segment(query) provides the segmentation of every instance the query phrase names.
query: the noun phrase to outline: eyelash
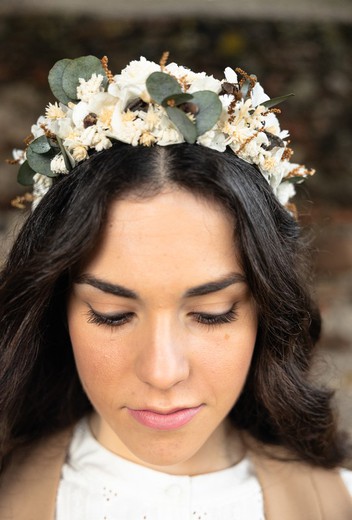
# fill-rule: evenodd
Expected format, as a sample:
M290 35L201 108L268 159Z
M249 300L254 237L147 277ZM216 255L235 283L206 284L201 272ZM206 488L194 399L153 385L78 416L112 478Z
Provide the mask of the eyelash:
M212 326L217 326L233 322L238 318L238 314L237 310L238 304L236 303L225 313L217 315L213 314L197 313L191 314L196 318L196 322L201 325ZM99 325L104 325L112 327L118 327L128 323L132 320L134 313L131 312L127 313L123 313L113 316L106 316L96 313L92 308L88 312L88 323L91 323Z
M230 323L234 321L238 318L238 313L237 308L239 304L235 303L230 310L225 313L216 315L212 314L198 313L193 313L193 317L195 315L197 323L209 326L215 326Z
M88 323L91 323L99 325L105 325L115 327L121 326L131 321L133 317L133 312L127 313L123 313L113 316L106 316L98 314L91 308L88 312Z

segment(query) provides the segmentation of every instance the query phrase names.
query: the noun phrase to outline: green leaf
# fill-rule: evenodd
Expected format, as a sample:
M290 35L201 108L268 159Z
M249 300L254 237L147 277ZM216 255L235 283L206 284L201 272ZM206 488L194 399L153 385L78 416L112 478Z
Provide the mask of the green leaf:
M75 165L75 163L72 157L69 153L65 148L62 142L61 138L57 137L57 142L59 146L61 152L64 159L65 165L68 171L71 171Z
M178 106L184 103L188 102L193 99L193 95L184 93L173 95L167 97L163 99L162 103L161 103L163 107L165 107L169 106L168 102L172 100L175 102L175 106Z
M295 94L291 93L286 95L274 98L273 98L262 103L261 102L261 106L263 106L267 108L271 108L283 102L294 95Z
M25 161L20 167L18 172L17 179L18 183L25 186L29 186L33 185L33 178L36 173L34 170L32 170L28 163L28 161Z
M64 72L67 66L72 60L68 59L63 59L55 63L49 73L48 79L51 90L56 98L62 103L66 105L71 101L75 100L76 94L73 99L69 97L64 90L62 84L62 80Z
M45 153L41 153L39 154L34 151L30 146L26 151L28 163L31 169L32 169L36 172L40 173L49 177L54 177L59 176L52 172L50 165L52 159L57 155L57 151L51 148L49 152Z
M153 100L157 103L161 105L165 98L173 97L178 94L182 94L182 89L177 80L168 74L161 72L154 72L147 78L146 82L146 86L149 94Z
M97 57L89 55L72 60L67 63L63 71L62 78L62 87L66 95L73 100L77 100L77 88L79 85L79 79L89 80L94 73L103 75L104 79L104 85L108 84L105 72L101 62Z
M301 183L305 180L303 176L294 176L284 180L293 184L297 184Z
M222 104L217 94L211 91L203 90L205 91L199 91L192 94L194 99L193 102L197 104L199 108L199 112L196 116L196 121L197 137L203 134L214 126L219 119L222 112Z
M33 141L29 146L30 149L34 152L38 154L41 154L49 152L51 148L50 144L46 136L44 135L43 135Z
M183 136L186 142L192 144L196 141L197 135L197 130L195 125L187 116L183 111L176 107L166 107L166 111L170 119L176 126Z

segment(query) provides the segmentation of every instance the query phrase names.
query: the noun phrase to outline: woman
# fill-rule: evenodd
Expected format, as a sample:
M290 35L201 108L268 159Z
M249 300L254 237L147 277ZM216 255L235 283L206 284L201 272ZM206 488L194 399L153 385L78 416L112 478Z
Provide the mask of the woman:
M320 316L308 293L306 268L298 224L284 206L292 192L288 178L307 171L289 163L290 156L276 119L253 76L244 75L241 81L228 69L224 83L171 65L135 62L113 79L104 59L102 78L91 72L91 59L58 62L49 75L53 92L67 104L49 105L46 116L35 128L19 178L34 177L35 208L22 229L1 275L1 454L3 461L0 518L87 519L145 518L332 519L352 519L351 472L333 470L344 464L348 447L338 433L328 391L316 387L309 378L313 347L319 336Z

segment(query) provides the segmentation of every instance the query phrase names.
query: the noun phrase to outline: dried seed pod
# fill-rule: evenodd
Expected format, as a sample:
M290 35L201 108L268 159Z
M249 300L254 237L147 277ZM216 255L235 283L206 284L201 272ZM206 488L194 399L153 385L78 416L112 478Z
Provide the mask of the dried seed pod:
M94 113L90 113L84 118L83 122L84 128L87 128L96 124L97 122L98 116Z
M264 130L265 135L268 137L269 143L268 145L264 145L263 143L262 147L266 150L271 150L275 147L285 147L285 144L283 140L277 136L269 132Z
M182 110L183 112L192 114L193 115L197 115L199 112L199 108L197 104L190 102L186 102L179 105L178 104L178 108Z
M143 111L147 112L148 106L149 105L140 98L137 98L128 103L126 107L125 108L125 112L130 111L134 112L137 111Z

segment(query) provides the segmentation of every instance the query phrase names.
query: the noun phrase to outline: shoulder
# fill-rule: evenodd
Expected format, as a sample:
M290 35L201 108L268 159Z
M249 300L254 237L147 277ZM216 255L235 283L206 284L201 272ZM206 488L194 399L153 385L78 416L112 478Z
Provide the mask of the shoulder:
M351 518L352 510L352 501L351 497L352 487L352 471L336 469L325 469L321 467L311 465L303 461L293 460L292 455L282 448L272 448L260 452L256 450L252 457L255 472L259 481L263 493L265 509L268 518L291 518L304 518L308 510L313 518L333 518L337 520L346 520Z
M72 434L72 427L42 440L31 446L19 449L12 457L1 476L0 483L0 501L1 505L0 518L5 513L9 518L24 519L28 520L33 517L28 516L29 511L35 511L39 503L47 511L52 511L55 504L56 492L62 468Z

